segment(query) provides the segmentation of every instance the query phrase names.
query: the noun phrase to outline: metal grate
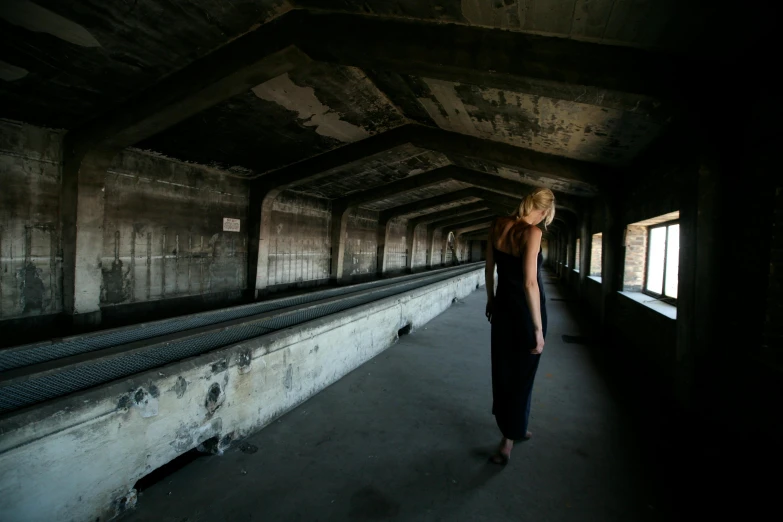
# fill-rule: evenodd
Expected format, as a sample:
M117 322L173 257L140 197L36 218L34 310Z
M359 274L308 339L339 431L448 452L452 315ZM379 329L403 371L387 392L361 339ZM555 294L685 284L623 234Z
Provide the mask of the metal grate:
M0 412L6 412L102 384L189 357L198 355L285 328L448 279L475 270L475 265L453 269L385 284L385 289L366 288L342 299L333 299L323 303L305 307L301 310L289 309L268 317L252 319L223 327L219 325L210 330L196 335L183 332L181 339L151 340L150 345L135 348L133 353L121 353L102 357L100 361L87 361L74 367L67 367L56 373L44 375L8 385L0 388ZM277 303L293 301L295 306L308 296L297 296ZM326 291L317 293L323 299Z
M361 284L323 290L291 297L245 305L185 316L70 338L49 344L36 343L0 351L0 371L4 371L111 347L225 322L275 310L308 303L332 297L354 293L369 289L392 285L400 283L400 277L393 280L379 280ZM406 276L405 282L444 273L443 269L439 271Z

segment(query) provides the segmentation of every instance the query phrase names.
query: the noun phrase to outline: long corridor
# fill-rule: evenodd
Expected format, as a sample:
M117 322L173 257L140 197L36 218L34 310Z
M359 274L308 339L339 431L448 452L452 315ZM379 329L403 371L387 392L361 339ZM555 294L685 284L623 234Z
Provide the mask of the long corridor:
M489 339L490 328L484 316L485 294L483 287L366 364L246 440L235 442L221 457L201 456L150 486L141 484L137 507L125 519L131 521L306 521L349 520L636 521L671 520L631 419L601 371L582 320L568 307L571 303L551 279L546 282L551 327L535 385L531 418L532 440L516 446L508 467L502 468L487 461L499 437L491 410Z

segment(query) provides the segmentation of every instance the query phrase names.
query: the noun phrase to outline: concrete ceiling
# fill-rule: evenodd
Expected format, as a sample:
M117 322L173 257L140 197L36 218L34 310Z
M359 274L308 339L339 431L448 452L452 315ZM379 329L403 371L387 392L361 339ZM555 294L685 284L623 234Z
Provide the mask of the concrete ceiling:
M282 0L235 0L223 2L217 0L161 1L81 0L77 2L57 0L3 0L0 4L0 61L13 67L15 80L0 79L0 103L5 117L39 125L71 129L144 89L251 29L289 10L291 5Z
M416 147L410 144L405 144L331 170L316 180L299 183L292 186L291 190L315 196L334 199L403 179L409 176L430 171L449 164L449 160L443 154Z
M470 188L471 185L457 181L445 181L445 182L401 193L395 196L365 204L364 206L373 210L383 210L408 204L415 201L429 198L463 189Z
M138 147L203 164L253 173L264 173L301 160L303 155L313 156L391 129L404 123L404 118L358 68L322 63L315 63L274 78L202 112L140 143Z
M693 56L710 39L714 12L690 10L671 0L659 2L612 0L308 0L188 0L186 7L175 1L85 0L81 2L6 0L0 8L3 45L0 49L0 116L45 126L68 128L74 140L111 140L112 132L123 137L114 141L186 161L222 168L251 179L318 197L337 199L404 180L450 165L515 182L524 187L546 186L565 196L591 197L629 173L628 166L676 122L681 101L676 81L698 76L707 66ZM411 188L361 205L378 212L479 184L463 178ZM418 216L478 200L467 198L410 213ZM688 25L697 13L702 16L698 31ZM255 63L269 58L260 70Z
M753 20L755 15L703 2L680 2L673 0L400 0L297 0L298 6L316 9L340 11L385 17L415 18L423 20L492 28L612 45L659 49L684 53L719 53L736 51L736 43L721 42L723 32L728 25L738 29L741 20Z

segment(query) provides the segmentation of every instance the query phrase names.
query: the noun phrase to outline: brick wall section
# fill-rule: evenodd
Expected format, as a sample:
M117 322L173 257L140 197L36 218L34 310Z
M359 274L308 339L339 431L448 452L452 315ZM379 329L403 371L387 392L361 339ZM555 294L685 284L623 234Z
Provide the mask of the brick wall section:
M600 277L602 268L602 233L592 235L591 255L590 266L590 275Z
M623 290L641 292L643 285L647 251L647 228L643 226L633 225L629 225L626 230L625 247L626 245L625 264L623 282Z

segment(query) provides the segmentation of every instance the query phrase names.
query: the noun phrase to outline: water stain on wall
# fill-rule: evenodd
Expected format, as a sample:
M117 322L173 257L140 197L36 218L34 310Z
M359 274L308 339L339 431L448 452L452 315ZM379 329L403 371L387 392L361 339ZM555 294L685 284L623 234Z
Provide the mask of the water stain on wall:
M44 284L40 277L41 272L33 263L27 263L21 272L20 277L22 284L21 292L22 300L21 304L25 313L38 310L39 311L43 309L44 289Z

